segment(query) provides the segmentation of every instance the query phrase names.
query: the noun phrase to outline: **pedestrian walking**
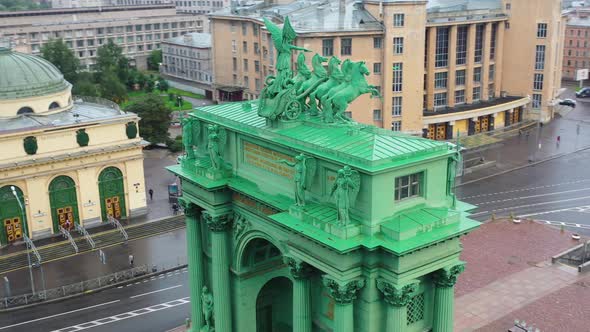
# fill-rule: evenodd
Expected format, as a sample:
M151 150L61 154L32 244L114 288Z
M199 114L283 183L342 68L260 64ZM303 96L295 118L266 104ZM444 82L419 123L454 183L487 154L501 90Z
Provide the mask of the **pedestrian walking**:
M69 219L66 219L65 223L64 224L64 228L69 231L71 227L71 223L70 223Z
M560 142L560 136L557 136L557 144L561 143Z
M153 193L154 193L153 189L150 188L148 192L150 197L150 201L154 200L153 199Z
M131 253L129 256L129 263L130 267L133 267L134 263L134 257Z
M172 207L173 211L173 214L176 215L178 214L179 208L178 204L177 203L173 203Z

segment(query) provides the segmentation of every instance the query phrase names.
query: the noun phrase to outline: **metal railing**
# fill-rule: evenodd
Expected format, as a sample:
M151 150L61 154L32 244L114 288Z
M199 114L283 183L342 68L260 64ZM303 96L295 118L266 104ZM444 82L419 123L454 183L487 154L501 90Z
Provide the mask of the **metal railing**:
M78 247L75 241L68 230L67 230L60 225L59 228L60 233L66 238L67 238L70 243L74 249L77 254L79 251Z
M128 235L127 233L118 220L111 216L108 216L108 222L114 227L118 229L121 234L122 234L126 241L128 240Z
M75 230L84 236L84 237L91 247L93 249L97 248L96 247L94 240L92 238L85 228L83 226L79 224L75 224Z

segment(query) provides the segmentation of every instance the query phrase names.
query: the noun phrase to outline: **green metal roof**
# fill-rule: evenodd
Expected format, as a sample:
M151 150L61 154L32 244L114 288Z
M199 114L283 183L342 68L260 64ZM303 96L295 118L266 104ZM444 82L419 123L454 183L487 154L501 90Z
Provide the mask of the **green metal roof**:
M62 91L72 86L63 77L60 71L52 64L48 61L42 58L33 55L14 52L7 48L0 47L0 99L14 99L46 95Z
M451 145L445 142L440 142L393 132L371 126L354 123L346 125L323 124L319 118L311 118L292 125L288 125L283 128L270 128L266 126L266 119L258 116L257 111L258 101L247 101L245 102L231 103L197 108L191 115L197 118L224 126L247 135L252 135L301 150L308 154L329 159L334 159L368 171L376 171L405 164L419 158L447 154Z

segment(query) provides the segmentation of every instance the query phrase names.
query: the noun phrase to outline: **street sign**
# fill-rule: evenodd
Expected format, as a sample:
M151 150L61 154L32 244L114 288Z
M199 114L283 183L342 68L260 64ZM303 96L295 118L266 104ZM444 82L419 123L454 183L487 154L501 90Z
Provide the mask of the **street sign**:
M589 78L589 69L580 69L576 71L576 80L578 81L585 80Z

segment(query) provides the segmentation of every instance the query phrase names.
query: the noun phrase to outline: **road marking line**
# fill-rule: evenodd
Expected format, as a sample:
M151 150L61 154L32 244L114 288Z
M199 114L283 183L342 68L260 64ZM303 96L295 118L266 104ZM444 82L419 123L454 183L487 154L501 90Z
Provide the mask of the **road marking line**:
M477 203L478 206L496 203L509 201L514 200L521 200L546 196L562 194L575 192L584 191L590 190L590 186L589 188L585 188L570 190L565 191L557 192L542 194L527 196L518 197L501 200L496 200L494 201Z
M104 317L93 321L67 327L52 331L53 332L69 332L85 330L91 328L98 326L104 325L127 319L132 318L143 315L153 312L163 310L177 306L190 303L189 297L185 297L179 299L162 303L148 307L135 310L115 315L108 317Z
M556 203L586 199L590 198L590 196L582 196L584 197L580 197L568 199L553 201L543 202L524 205L508 207L504 208L496 209L489 211L478 212L476 213L471 214L471 216L475 216L483 214L490 212L503 211L509 210L536 206L549 204Z
M519 215L520 218L523 218L533 216L548 214L560 212L569 211L576 211L574 210L585 207L587 206L583 206L581 207L576 207L566 208L554 210L547 211L541 212L531 213L529 214Z
M121 301L119 300L115 300L113 301L107 302L100 304L95 305L82 308L56 314L31 320L11 325L2 327L0 327L0 330L22 325L39 321L48 319L65 315L72 313L81 311L98 307L115 303Z
M174 286L173 286L165 288L162 289L149 292L136 295L129 297L131 298L135 298L147 295L164 291L171 289L177 288L183 286L181 285L176 285Z
M546 186L535 186L537 187L533 187L520 189L506 191L498 192L483 194L468 196L458 198L462 200L464 200L465 199L483 197L497 195L508 193L516 192L527 191L543 188ZM549 185L551 187L571 184L585 182L590 181L590 179L582 179L582 180L560 183Z

